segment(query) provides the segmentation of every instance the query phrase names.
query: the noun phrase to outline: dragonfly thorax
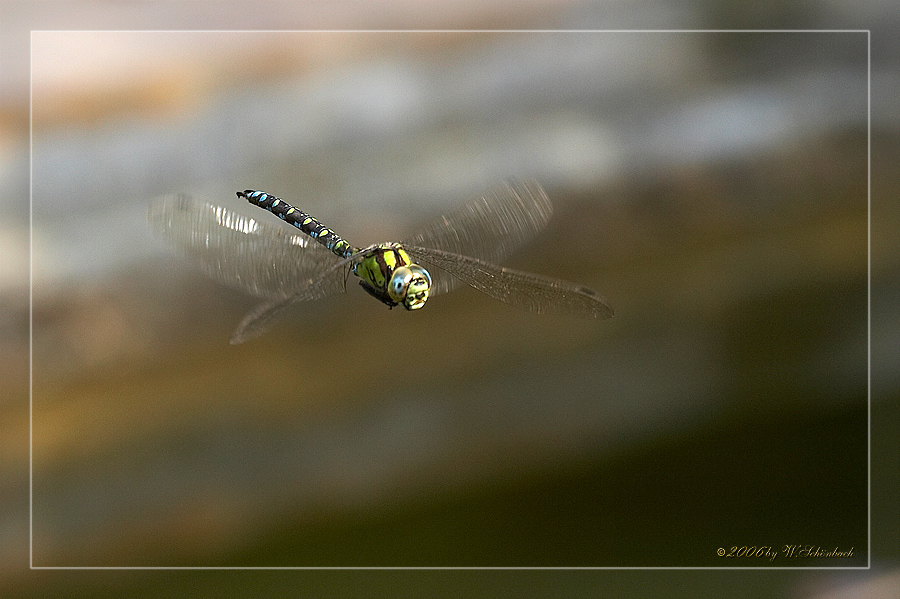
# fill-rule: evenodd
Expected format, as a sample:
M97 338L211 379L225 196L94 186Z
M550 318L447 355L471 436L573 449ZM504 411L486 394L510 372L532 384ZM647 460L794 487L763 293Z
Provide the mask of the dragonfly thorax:
M359 257L351 269L361 280L360 282L365 290L388 306L402 305L409 310L420 309L427 300L432 282L430 274L422 267L413 263L405 249L398 243L385 243L372 246L359 252Z

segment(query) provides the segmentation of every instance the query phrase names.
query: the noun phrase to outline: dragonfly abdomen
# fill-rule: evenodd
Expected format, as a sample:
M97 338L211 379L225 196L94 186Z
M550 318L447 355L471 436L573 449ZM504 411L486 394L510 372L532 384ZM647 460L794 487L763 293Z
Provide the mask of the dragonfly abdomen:
M261 191L246 190L242 192L237 192L237 196L245 198L252 204L267 210L278 216L283 220L296 227L311 237L341 258L346 258L359 251L330 229L326 227L310 215L279 198Z

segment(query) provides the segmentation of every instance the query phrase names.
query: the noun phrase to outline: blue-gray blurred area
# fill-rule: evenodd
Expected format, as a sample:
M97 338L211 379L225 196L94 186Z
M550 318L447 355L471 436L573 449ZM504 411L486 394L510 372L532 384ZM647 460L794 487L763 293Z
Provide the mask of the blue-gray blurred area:
M31 36L31 452L31 519L21 503L0 507L0 558L21 555L11 544L30 526L32 564L39 567L863 567L869 565L869 345L885 354L897 346L897 313L868 314L870 265L874 279L872 303L896 304L900 246L890 241L870 246L868 234L891 230L869 215L869 35L864 32L391 32L39 31ZM390 311L352 284L345 295L300 305L258 340L232 347L227 340L256 300L207 280L193 263L152 234L145 215L153 198L176 191L262 219L276 219L236 198L235 190L262 189L287 199L357 245L400 239L508 176L536 178L556 207L549 228L505 265L583 283L608 297L617 314L607 322L520 312L465 287L432 299L420 312ZM769 572L729 596L824 597L850 587L896 590L900 584L875 561L872 576L798 575L778 591ZM47 575L36 587L53 596L158 596L174 590L150 575L75 584ZM872 160L897 164L899 112L873 106L870 136L894 152ZM521 18L572 27L595 6L530 3ZM195 596L247 596L255 586L205 575L181 584ZM870 376L882 385L878 401L896 402L900 389L895 360L872 359ZM11 355L29 342L18 325L28 312L5 317L0 353ZM11 457L0 471L4 496L22 491L29 463ZM28 596L26 577L0 565L3 596ZM11 216L0 223L0 243L28 239L28 222ZM10 266L0 284L11 304L29 293ZM870 77L898 91L897 65L875 65ZM276 588L314 591L324 579L283 578ZM28 159L14 148L2 156L6 172ZM9 403L0 403L11 426L25 424ZM559 588L590 589L583 572ZM646 592L698 597L663 585ZM3 432L5 446L26 441L20 433ZM822 550L790 558L787 546ZM27 195L27 182L17 178L8 188ZM775 557L745 557L751 545Z

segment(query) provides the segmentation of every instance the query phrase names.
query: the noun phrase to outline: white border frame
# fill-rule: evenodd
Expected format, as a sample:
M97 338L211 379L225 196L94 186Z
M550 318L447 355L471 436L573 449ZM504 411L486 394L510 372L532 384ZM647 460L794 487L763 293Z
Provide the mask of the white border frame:
M871 442L872 438L871 353L871 299L872 295L871 276L871 82L872 66L870 29L779 30L775 29L747 30L698 30L684 29L662 30L617 30L589 29L579 30L533 29L395 29L373 30L360 29L266 30L74 30L31 30L29 44L29 288L28 298L29 318L28 338L29 394L29 570L374 570L535 570L556 571L645 570L870 570L872 561L872 487ZM80 32L96 31L110 33L384 33L388 34L403 33L764 33L867 33L867 59L867 315L867 461L868 495L867 566L564 566L286 566L34 566L33 535L33 252L33 74L31 60L33 53L34 33L49 32Z

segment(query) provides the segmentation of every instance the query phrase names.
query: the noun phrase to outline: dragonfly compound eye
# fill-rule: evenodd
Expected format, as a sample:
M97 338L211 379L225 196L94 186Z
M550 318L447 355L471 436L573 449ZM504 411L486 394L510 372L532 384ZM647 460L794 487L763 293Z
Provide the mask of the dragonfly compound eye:
M408 310L420 309L426 302L431 285L431 278L427 270L415 264L395 269L388 285L388 294L392 300L402 304Z

